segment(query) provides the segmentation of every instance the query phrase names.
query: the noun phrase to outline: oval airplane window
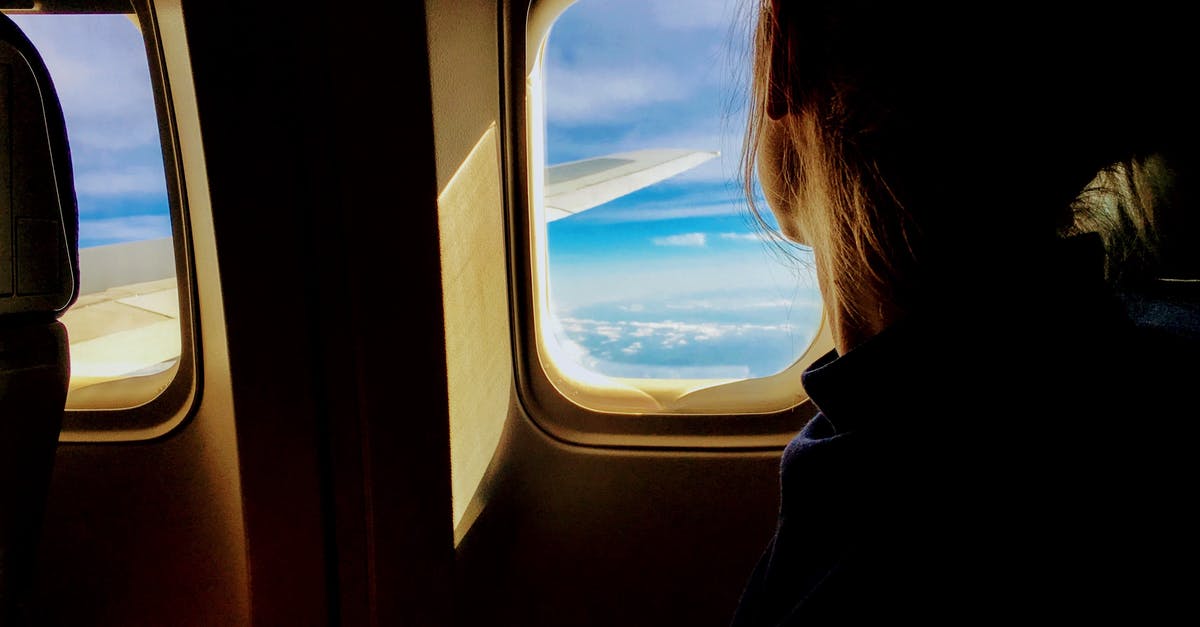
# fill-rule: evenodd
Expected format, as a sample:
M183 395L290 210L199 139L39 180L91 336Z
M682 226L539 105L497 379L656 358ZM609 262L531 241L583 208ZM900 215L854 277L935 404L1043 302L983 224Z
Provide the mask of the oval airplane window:
M539 356L547 376L564 396L585 407L601 411L661 413L757 412L784 409L801 399L795 366L811 353L823 326L822 306L809 250L783 241L772 232L774 222L759 226L748 208L741 173L748 33L738 0L635 0L607 2L580 0L561 11L535 54L529 79L532 228L536 251Z
M7 12L42 54L61 101L70 146L79 213L80 298L62 317L70 340L71 373L65 430L74 430L87 411L104 410L96 426L107 430L123 424L132 412L110 412L146 406L171 388L187 354L176 262L181 239L175 234L179 202L169 190L175 175L167 168L146 42L134 6L127 1L109 3L83 15L57 11L53 2L36 5L34 10ZM163 417L147 416L144 421L153 422Z

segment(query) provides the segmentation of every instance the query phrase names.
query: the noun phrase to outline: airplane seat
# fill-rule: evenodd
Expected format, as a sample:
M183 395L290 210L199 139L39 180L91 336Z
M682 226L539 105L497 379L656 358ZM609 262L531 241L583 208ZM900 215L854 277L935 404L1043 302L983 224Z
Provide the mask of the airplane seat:
M57 95L42 59L28 39L8 17L0 13L0 627L33 624L29 608L41 526L68 389L70 366L67 331L58 318L75 300L78 290L78 214L64 119Z
M1193 349L1200 349L1200 279L1159 278L1152 283L1135 290L1120 290L1118 294L1129 316L1142 328L1166 340L1178 342Z
M1137 195L1146 198L1148 220L1152 227L1143 229L1151 234L1144 238L1152 242L1143 246L1149 253L1142 255L1150 261L1144 263L1146 279L1119 291L1129 315L1143 327L1183 344L1195 353L1200 346L1200 216L1196 208L1191 177L1196 170L1195 158L1179 151L1154 155L1137 164L1133 179L1146 189Z
M1175 352L1185 346L1194 354L1200 344L1200 214L1195 209L1192 174L1196 169L1193 158L1179 151L1163 151L1116 165L1100 173L1076 207L1071 233L1095 233L1103 240L1105 277L1123 306L1128 317L1149 340L1161 342Z

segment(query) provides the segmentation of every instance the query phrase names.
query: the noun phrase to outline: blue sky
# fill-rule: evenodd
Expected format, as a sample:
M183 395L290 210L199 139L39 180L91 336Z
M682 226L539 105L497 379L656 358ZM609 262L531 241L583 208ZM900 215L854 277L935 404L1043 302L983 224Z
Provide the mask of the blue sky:
M551 33L546 52L547 160L551 164L645 148L678 148L721 151L721 156L693 170L578 215L548 224L552 300L560 317L558 333L584 365L609 375L636 377L740 377L769 375L789 365L808 345L820 319L820 299L809 267L789 260L753 226L740 185L739 162L743 131L746 21L737 16L746 7L738 0L581 0L560 16Z
M118 15L11 15L13 19L37 47L50 72L64 109L71 151L80 217L80 246L85 247L170 236L169 210L154 101L142 36L129 17Z

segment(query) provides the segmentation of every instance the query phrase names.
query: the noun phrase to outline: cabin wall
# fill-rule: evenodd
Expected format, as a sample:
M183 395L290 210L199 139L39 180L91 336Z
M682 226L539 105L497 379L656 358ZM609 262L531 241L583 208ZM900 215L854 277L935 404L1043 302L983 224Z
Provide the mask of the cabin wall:
M448 624L452 545L447 381L429 69L424 10L419 3L373 2L330 12L298 10L295 4L196 1L185 3L219 247L240 461L253 622L259 625Z
M66 444L60 449L50 501L39 591L41 625L191 625L448 624L452 548L448 416L429 70L424 13L420 4L379 2L334 15L296 9L295 4L182 0L156 3L188 44L190 67L168 67L173 90L188 81L196 87L194 100L175 92L173 105L192 119L179 127L193 245L201 374L196 406L176 429L154 440L134 443ZM403 82L404 99L394 99L382 80Z
M496 4L489 0L476 0L432 7L427 13L438 182L438 220L441 256L451 442L451 475L454 507L453 522L458 529L469 525L487 497L477 490L500 439L512 387L512 350L508 310L508 278L500 146L499 48Z
M189 55L179 2L169 0L156 3L179 126L181 156L190 203L195 283L201 383L186 421L166 436L149 441L59 444L43 530L35 619L37 625L94 626L161 625L197 626L250 624L249 590L239 471L224 316L203 151L196 112Z
M779 450L739 452L699 452L578 446L549 437L537 424L554 416L530 416L514 384L511 340L507 337L510 302L498 294L501 289L513 293L499 271L504 267L502 181L492 163L507 153L492 147L492 133L507 104L493 99L503 75L499 53L501 13L496 1L445 2L427 1L441 218L456 519L454 608L458 625L726 625L745 580L770 536L777 512ZM468 358L456 357L455 347L476 352Z
M201 381L193 414L166 437L139 443L65 444L60 449L50 499L38 596L46 625L261 625L359 624L633 625L724 625L775 521L779 451L664 450L581 446L552 438L538 425L554 416L530 416L515 386L505 206L500 11L494 0L370 3L332 14L296 11L293 3L182 0L157 4L186 31L195 97L175 104L194 108L193 127L180 129L193 239Z
M515 406L499 454L490 472L490 501L458 545L456 603L460 625L584 626L727 625L743 585L772 532L776 509L778 453L703 453L593 449L574 446L551 439Z

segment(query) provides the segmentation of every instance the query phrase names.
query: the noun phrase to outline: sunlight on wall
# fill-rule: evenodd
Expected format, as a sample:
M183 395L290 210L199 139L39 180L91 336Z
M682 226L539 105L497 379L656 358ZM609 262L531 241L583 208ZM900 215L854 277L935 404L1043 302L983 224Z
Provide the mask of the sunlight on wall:
M456 529L464 518L499 441L508 408L511 385L511 358L508 321L506 258L497 130L494 124L488 128L438 197L446 335L454 522Z

